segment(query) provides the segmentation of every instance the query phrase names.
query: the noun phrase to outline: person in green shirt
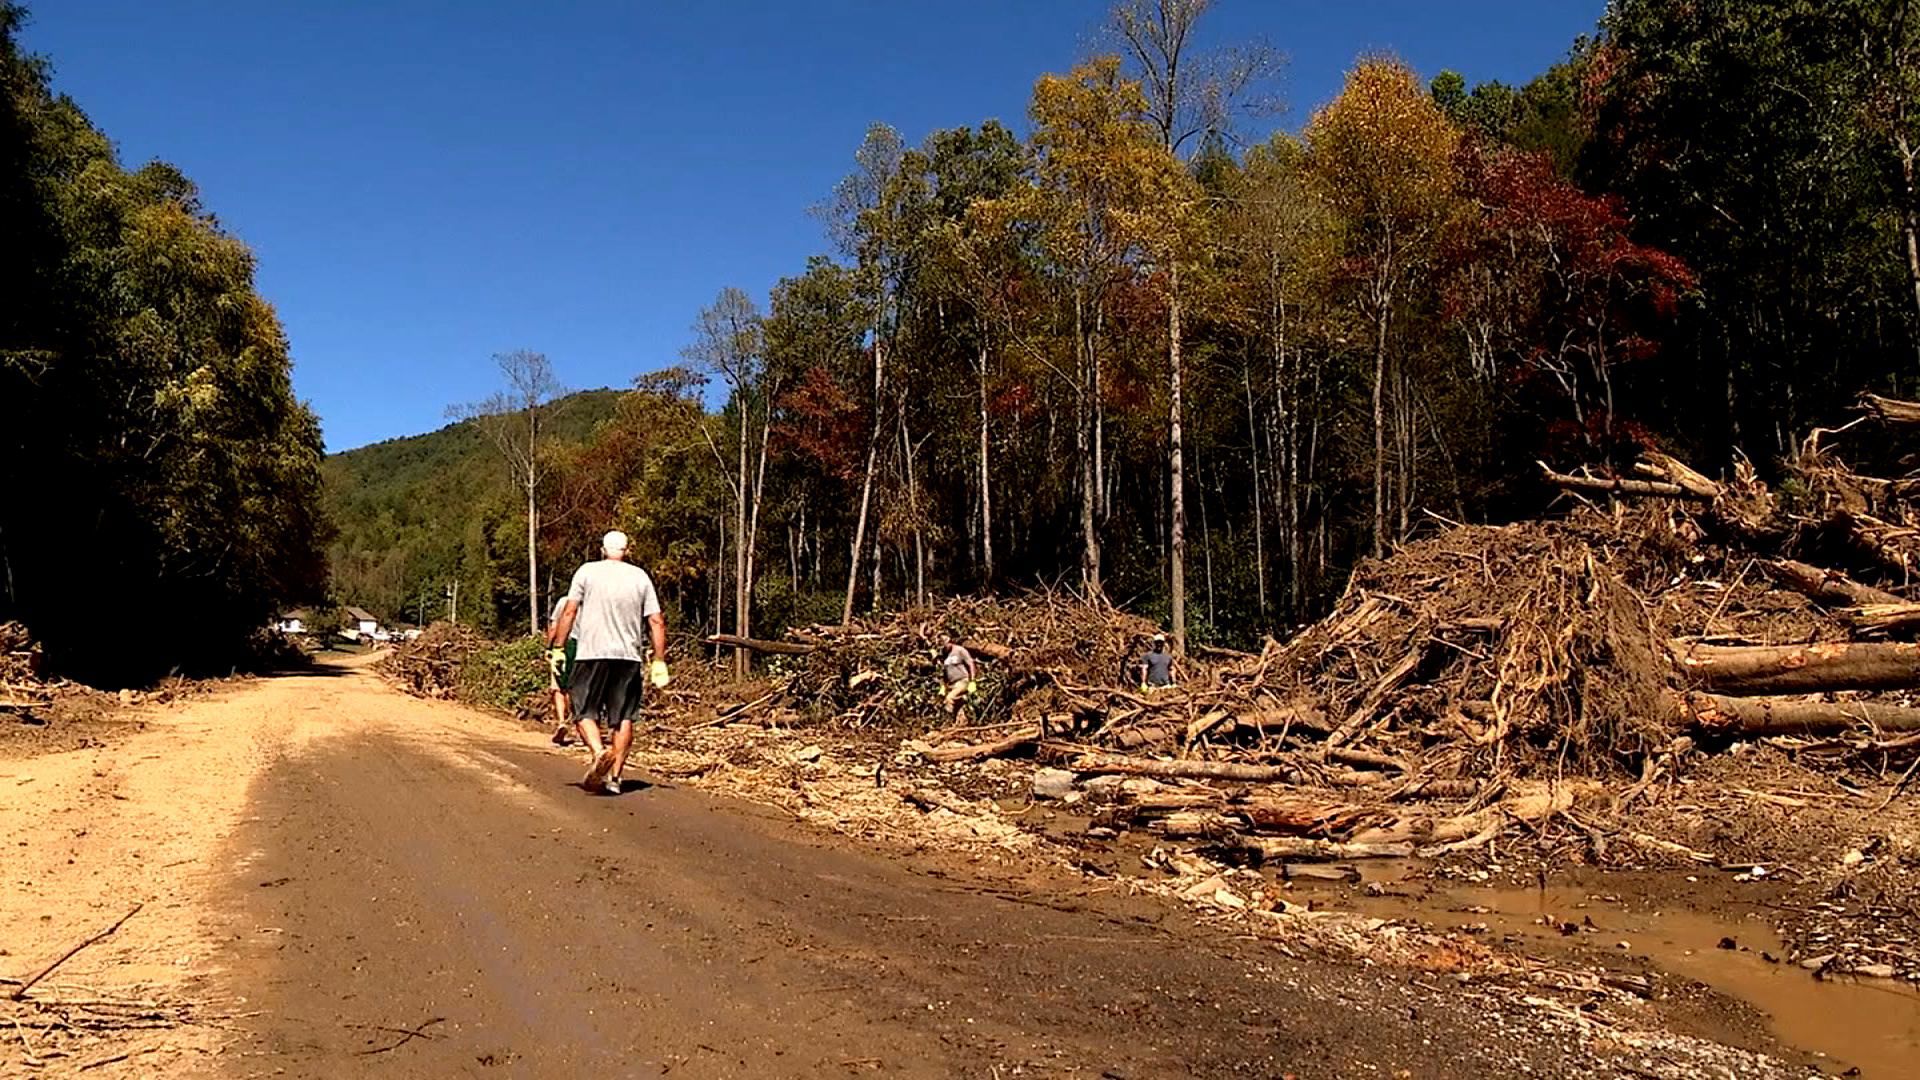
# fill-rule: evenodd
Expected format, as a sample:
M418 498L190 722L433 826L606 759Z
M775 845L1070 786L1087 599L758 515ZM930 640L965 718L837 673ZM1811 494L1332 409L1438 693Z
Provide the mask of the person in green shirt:
M557 745L566 746L571 740L571 714L570 687L573 667L578 647L577 638L570 633L563 645L550 647L548 651L549 687L556 727L551 740ZM567 599L563 596L556 604L550 619L550 627L558 624Z

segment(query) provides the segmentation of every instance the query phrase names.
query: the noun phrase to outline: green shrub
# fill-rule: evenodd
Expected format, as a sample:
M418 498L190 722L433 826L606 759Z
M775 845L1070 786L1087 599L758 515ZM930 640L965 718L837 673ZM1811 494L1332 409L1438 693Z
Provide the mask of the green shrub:
M533 637L524 637L476 650L467 657L460 669L459 698L469 703L518 713L529 697L543 693L548 685L544 640Z

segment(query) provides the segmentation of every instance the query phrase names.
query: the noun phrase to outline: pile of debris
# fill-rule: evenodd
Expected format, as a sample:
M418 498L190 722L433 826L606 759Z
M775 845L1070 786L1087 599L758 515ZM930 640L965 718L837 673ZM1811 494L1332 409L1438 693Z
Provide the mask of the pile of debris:
M24 624L10 621L0 624L0 709L23 712L46 706L53 697L51 690L41 679L41 653Z
M937 669L949 636L958 637L984 666L967 711L977 727L1026 718L1036 722L1048 711L1063 707L1051 688L1090 680L1103 683L1121 679L1130 659L1137 658L1155 628L1149 621L1054 593L1035 593L1015 598L959 598L934 610L920 609L857 621L845 626L815 626L792 632L782 642L753 641L720 634L707 639L714 644L742 646L774 656L771 672L780 696L810 720L850 727L922 732L942 711Z
M968 601L844 627L812 627L778 642L709 639L776 655L774 689L709 721L720 724L778 708L849 727L900 731L908 754L934 767L1014 754L1049 763L1034 785L1100 806L1096 829L1149 828L1169 837L1200 839L1236 860L1321 860L1475 850L1518 828L1547 847L1628 850L1653 861L1718 862L1716 855L1628 827L1625 810L1703 750L1763 738L1797 749L1846 750L1818 760L1873 764L1920 751L1920 645L1896 639L1920 632L1920 605L1907 596L1909 568L1920 567L1920 479L1880 479L1851 471L1823 442L1836 432L1811 437L1776 494L1743 465L1723 484L1661 454L1648 454L1630 478L1546 471L1547 478L1583 504L1554 520L1451 528L1360 567L1333 612L1292 640L1252 654L1212 650L1190 659L1180 687L1143 693L1125 671L1154 627L1099 604L1053 595ZM938 729L937 647L952 632L984 662L981 688L964 725ZM1870 398L1860 425L1920 423L1920 406Z
M445 699L457 697L461 686L461 671L468 658L489 646L489 641L474 630L456 623L438 622L426 629L419 637L396 646L377 662L376 669L416 696Z

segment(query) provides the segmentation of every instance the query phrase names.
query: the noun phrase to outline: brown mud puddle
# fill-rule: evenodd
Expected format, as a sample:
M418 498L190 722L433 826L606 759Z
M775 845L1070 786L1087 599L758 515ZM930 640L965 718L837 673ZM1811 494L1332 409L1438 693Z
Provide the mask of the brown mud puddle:
M1702 985L1719 996L1669 1009L1681 1023L1714 1040L1755 1049L1759 1029L1811 1067L1830 1074L1882 1080L1920 1076L1920 989L1907 982L1840 975L1820 977L1785 959L1788 951L1767 918L1769 898L1761 889L1744 898L1717 877L1679 873L1585 871L1527 887L1464 884L1428 878L1429 866L1415 861L1384 860L1339 865L1355 878L1350 883L1299 878L1283 886L1293 902L1464 931L1519 952L1619 970L1660 973ZM1000 805L1025 820L1024 826L1078 851L1081 868L1100 874L1140 875L1142 854L1167 843L1148 833L1124 832L1110 839L1089 839L1085 817L1006 798ZM1724 998L1746 1005L1755 1015L1731 1015Z
M1323 900L1323 905L1472 932L1523 951L1564 955L1599 965L1650 970L1692 980L1758 1010L1775 1040L1826 1071L1878 1080L1920 1074L1920 990L1905 982L1840 975L1821 978L1785 959L1786 950L1757 901L1730 898L1713 911L1690 906L1686 891L1699 888L1699 902L1712 903L1705 883L1679 875L1596 873L1538 887L1491 887L1408 880L1405 876L1413 867L1367 867L1374 889L1323 883L1296 883L1298 898ZM1689 1017L1710 1037L1733 1043L1744 1042L1736 1019L1710 1007Z

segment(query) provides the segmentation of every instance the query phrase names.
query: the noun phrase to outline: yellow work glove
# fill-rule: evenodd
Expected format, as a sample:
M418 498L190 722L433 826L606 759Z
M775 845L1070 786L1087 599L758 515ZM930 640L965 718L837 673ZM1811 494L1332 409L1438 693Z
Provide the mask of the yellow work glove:
M651 685L656 689L664 689L669 685L671 678L667 664L661 659L655 659L649 665L648 674Z
M966 691L968 695L977 695L978 691L978 684L977 680L968 680L966 687Z
M552 647L547 650L547 661L550 672L557 675L564 665L565 659L565 651L563 647Z

